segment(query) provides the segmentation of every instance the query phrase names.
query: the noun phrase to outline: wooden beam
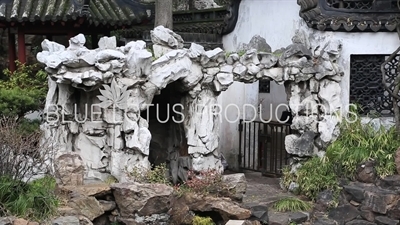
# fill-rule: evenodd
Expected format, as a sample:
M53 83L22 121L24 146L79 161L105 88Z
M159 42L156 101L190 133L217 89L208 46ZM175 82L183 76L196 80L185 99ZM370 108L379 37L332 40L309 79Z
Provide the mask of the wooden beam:
M46 35L46 39L50 40L48 41L53 41L53 36L48 34Z
M74 31L70 30L69 30L67 36L68 36L68 40L75 36L76 34Z
M16 70L16 63L15 65L16 57L16 48L15 39L15 35L10 32L10 28L8 28L8 49L9 65L9 69L12 73L13 72Z
M96 33L92 33L91 36L91 40L92 44L91 48L93 49L98 48L98 43L99 39L98 38L98 34Z
M18 29L18 59L22 64L26 63L26 51L25 38L25 34L23 30L20 26Z

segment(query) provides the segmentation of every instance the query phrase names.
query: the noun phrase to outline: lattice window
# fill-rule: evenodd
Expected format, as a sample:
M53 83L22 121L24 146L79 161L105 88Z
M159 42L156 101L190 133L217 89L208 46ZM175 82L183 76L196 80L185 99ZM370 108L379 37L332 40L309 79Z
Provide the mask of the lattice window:
M260 80L259 83L259 93L270 93L270 81L268 80Z
M384 88L382 82L381 66L389 55L352 55L351 58L350 85L350 99L351 103L359 104L363 109L361 113L365 115L393 116L392 98ZM386 80L387 84L390 84L390 87L393 91L394 85L393 83L398 70L399 56L397 56L389 63L385 65L386 73Z

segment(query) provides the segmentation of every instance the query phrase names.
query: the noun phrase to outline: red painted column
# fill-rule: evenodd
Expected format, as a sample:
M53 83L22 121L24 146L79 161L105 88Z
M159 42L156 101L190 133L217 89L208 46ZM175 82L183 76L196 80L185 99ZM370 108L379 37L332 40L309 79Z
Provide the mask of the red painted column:
M13 72L16 70L16 63L15 65L16 57L16 49L15 38L15 34L12 34L10 30L10 28L8 28L8 49L9 65L9 69L12 73Z
M26 50L25 39L25 35L22 29L20 28L18 28L18 59L22 64L26 63Z

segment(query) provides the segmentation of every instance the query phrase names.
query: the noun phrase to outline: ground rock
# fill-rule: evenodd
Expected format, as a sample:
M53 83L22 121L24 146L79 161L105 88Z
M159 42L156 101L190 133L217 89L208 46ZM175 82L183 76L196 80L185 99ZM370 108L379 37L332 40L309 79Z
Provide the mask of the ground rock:
M240 206L236 204L229 199L224 198L208 197L210 196L198 199L194 202L190 202L189 204L189 208L193 211L202 211L200 212L214 211L218 212L224 220L224 221L228 221L230 219L240 219L238 220L246 219L250 218L252 212L248 210L240 207Z
M400 174L400 148L398 148L395 154L395 162L397 173Z
M15 219L13 222L13 225L28 225L29 221L26 220L21 218L17 218L19 219Z
M60 217L52 221L52 225L80 225L80 222L78 218L74 216L67 216L63 217Z
M148 216L154 214L166 213L168 210L171 198L173 192L173 188L169 186L162 184L143 184L132 182L134 183L121 183L113 184L111 187L117 205L120 210L121 217L128 217L132 216L136 213L142 216Z
M399 220L390 219L390 218L383 216L377 216L375 219L377 224L380 225L397 225L399 224Z
M79 198L74 198L69 202L69 206L75 209L79 212L79 214L84 216L91 220L91 221L105 213L102 207L98 201L93 197L77 197Z
M356 179L361 182L366 183L375 183L377 176L374 168L375 164L373 161L369 161L362 164L357 168L356 175Z
M111 194L111 186L105 183L89 183L91 184L86 184L79 186L60 186L58 187L58 191L68 195L75 194L83 196L90 196L100 198Z
M329 211L329 218L337 221L341 223L341 224L344 223L348 222L354 219L358 216L359 216L359 212L358 212L357 208L351 205L344 205L333 209Z
M246 178L244 174L242 173L239 173L235 174L223 175L222 178L223 185L226 189L227 187L227 192L225 196L228 197L232 198L233 200L242 201L243 197L246 192L247 186Z
M376 223L369 222L364 220L352 220L354 221L347 222L346 225L376 225Z

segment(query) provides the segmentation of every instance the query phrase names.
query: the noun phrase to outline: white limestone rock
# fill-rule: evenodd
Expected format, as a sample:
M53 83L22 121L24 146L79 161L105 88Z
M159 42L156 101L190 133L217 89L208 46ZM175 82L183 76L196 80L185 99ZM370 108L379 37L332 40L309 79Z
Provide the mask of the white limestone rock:
M311 78L309 81L310 87L310 91L313 93L318 93L319 91L319 80L318 82L315 78Z
M84 47L85 42L86 44L86 39L84 35L83 34L79 34L73 37L69 40L69 47L66 49L71 50L86 49L86 47Z
M260 72L261 68L258 66L257 66L253 63L249 63L247 66L248 70L249 71L247 71L249 75L254 76Z
M224 86L228 86L232 84L234 80L233 79L233 74L231 73L218 73L216 76L217 79L220 84Z
M339 118L335 115L324 115L322 121L321 120L318 124L318 129L320 133L320 138L323 142L327 143L331 143L336 140L339 135L340 130L339 129Z
M139 127L138 125L138 127L133 133L125 134L125 139L126 147L130 149L133 149L140 152L142 154L146 156L150 155L149 154L149 150L151 138L152 137L150 131L145 127Z
M201 66L197 63L193 63L191 66L190 71L191 71L187 76L182 79L182 83L184 88L189 90L195 87L200 81L203 77L203 74Z
M330 80L324 79L324 80L320 82L320 90L318 94L318 96L321 101L324 107L322 107L322 112L326 114L324 115L332 114L337 111L340 110L341 106L341 88L339 83Z
M154 57L157 58L158 58L164 55L173 50L172 48L171 50L171 48L156 44L155 43L152 47L153 49Z
M258 58L257 51L256 49L249 49L251 50L247 50L246 53L241 56L239 62L245 65L252 63L259 66L260 62Z
M261 58L260 64L264 66L264 68L268 69L276 65L279 59L277 55L270 53L258 53L258 54Z
M219 71L220 73L220 68L218 67L210 67L212 68L208 68L206 69L206 73L211 76L213 76L217 74Z
M42 41L41 46L43 51L46 52L46 51L50 53L61 52L65 50L65 46L52 41L47 40L49 39L44 39L46 40Z
M108 37L104 36L106 37L101 37L98 43L99 48L103 50L104 49L116 49L117 47L117 41L115 36L109 37Z
M85 62L88 66L92 66L95 65L96 61L95 59L96 57L97 52L93 50L88 50L90 51L86 51L84 54L80 55L78 59L83 62L81 62L84 66Z
M215 94L210 90L203 90L196 99L186 99L183 105L187 106L189 111L185 115L185 121L184 123L187 128L187 141L189 148L188 150L189 154L199 153L200 154L208 154L214 151L218 148L218 143L219 121L218 115L214 111L213 107L217 105L217 100Z
M152 68L152 73L149 77L149 81L159 88L162 89L166 87L170 83L187 76L190 74L190 70L192 67L192 62L189 57L186 56L186 54L182 55L175 51L170 52L154 62L153 61Z
M126 56L121 52L116 50L110 49L106 49L98 52L95 57L95 61L98 63L102 63L110 61L116 59L121 60L125 60L126 58Z
M78 152L82 159L85 165L85 178L92 178L88 175L91 174L95 174L90 172L93 170L97 170L98 171L104 169L108 166L108 164L103 163L103 157L108 157L108 155L103 152L100 148L92 143L88 138L89 137L82 133L80 133L75 140L74 147L76 152ZM95 178L99 178L101 177L97 177ZM93 138L95 137L90 137Z
M81 132L88 135L95 136L101 136L105 135L105 131L107 126L103 121L86 121L86 122L81 124L82 129Z
M151 71L152 58L152 54L148 51L143 49L137 49L136 47L132 47L133 43L129 51L126 56L127 57L126 64L127 70L123 72L125 76L130 78L135 77L146 76L146 77L150 75Z
M276 68L265 69L263 70L264 74L263 77L267 77L279 83L283 82L285 80L283 76L284 75L284 71L283 68L276 67Z
M233 72L236 76L236 78L237 76L239 80L240 78L245 76L248 70L248 68L242 64L239 64L235 66Z
M233 65L237 62L238 62L240 58L238 54L237 53L233 53L229 55L226 60L227 62L227 64L232 65Z
M105 122L109 124L122 124L123 122L123 111L115 107L111 107L111 108L102 109L102 117Z
M285 138L285 147L286 151L290 154L300 156L298 157L312 156L315 154L314 149L314 143L315 133L311 131L306 131L308 132L305 132L299 136L294 134L288 135Z
M218 58L218 57L223 55L224 53L224 51L220 48L219 47L212 50L209 50L205 52L205 56L209 59L214 60Z
M181 49L183 48L183 44L184 42L181 36L175 33L171 30L163 26L159 26L150 31L151 39L154 44L158 44L160 45L169 47L173 49Z
M224 65L220 67L219 71L222 73L232 73L233 71L233 66L229 65Z
M195 154L193 155L192 156L192 166L194 171L205 171L211 169L216 169L217 172L222 173L223 171L223 167L220 159L214 155L213 154L205 155Z
M135 170L138 171L142 170L146 171L151 168L150 162L148 161L148 157L141 154L134 154L130 151L112 151L110 159L110 171L111 175L118 179L119 182L122 183L132 181L132 178L127 174Z
M318 116L316 115L311 115L309 116L294 116L292 122L291 127L293 130L297 130L301 132L299 133L304 133L304 131L311 131L315 133L318 133Z
M195 43L191 43L191 45L188 51L188 56L192 59L198 59L203 55L205 54L205 50L203 46L200 45Z

